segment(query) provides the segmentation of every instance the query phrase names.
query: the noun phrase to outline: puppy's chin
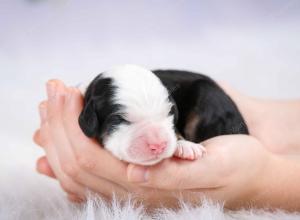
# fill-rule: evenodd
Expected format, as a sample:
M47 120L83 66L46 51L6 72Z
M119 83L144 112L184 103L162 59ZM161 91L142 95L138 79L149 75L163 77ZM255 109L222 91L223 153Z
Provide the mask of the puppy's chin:
M129 159L124 160L124 161L135 164L140 165L149 166L154 165L160 162L164 159L168 158L170 157L160 157L156 158L147 160L143 160Z
M147 156L143 156L141 155L140 157L134 156L130 156L129 154L125 154L122 159L121 157L120 159L129 163L131 163L139 165L149 166L154 165L160 162L165 159L170 158L174 155L175 151L175 147L174 149L170 147L169 147L167 151L159 155L151 157Z

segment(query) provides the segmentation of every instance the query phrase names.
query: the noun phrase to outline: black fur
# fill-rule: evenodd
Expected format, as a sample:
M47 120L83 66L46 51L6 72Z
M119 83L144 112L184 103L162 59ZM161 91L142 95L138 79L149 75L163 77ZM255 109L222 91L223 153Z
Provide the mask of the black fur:
M86 91L84 99L84 106L83 110L80 115L79 120L79 124L82 130L88 137L92 137L97 139L101 144L104 137L112 132L115 128L117 126L122 123L130 123L122 117L122 109L124 108L122 105L114 103L112 100L114 93L116 89L111 78L104 78L101 73L91 82Z
M170 94L170 99L174 104L170 114L173 114L175 119L174 123L177 131L187 140L195 142L199 142L219 135L232 134L248 134L248 129L246 124L236 105L228 95L211 79L204 75L185 71L171 70L157 70L153 71L167 88ZM112 101L112 98L116 89L111 78L104 78L101 73L91 83L87 88L84 100L84 108L79 118L79 124L84 133L89 137L95 137L101 144L104 137L112 132L114 128L122 123L130 123L123 118L122 114L123 106ZM192 132L186 133L186 127L190 119L191 114L199 120Z
M247 126L242 116L237 107L230 97L210 78L204 75L187 71L171 70L155 70L154 72L160 79L164 85L168 88L170 95L174 100L177 106L178 112L178 119L176 123L176 127L181 135L189 141L200 142L219 135L234 134L249 134ZM196 126L192 136L185 135L185 127L187 123L188 117L192 113L200 118Z

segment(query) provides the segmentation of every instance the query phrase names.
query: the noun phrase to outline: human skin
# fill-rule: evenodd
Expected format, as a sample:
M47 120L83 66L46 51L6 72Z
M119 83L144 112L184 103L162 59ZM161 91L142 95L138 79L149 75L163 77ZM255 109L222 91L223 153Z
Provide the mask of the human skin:
M136 201L142 201L146 206L155 207L159 204L170 207L176 206L178 196L190 202L195 203L199 201L199 196L203 195L217 201L225 202L225 206L232 209L248 206L282 208L289 210L300 210L300 191L300 157L298 153L300 146L299 134L300 124L300 101L283 102L265 101L248 97L240 94L224 84L223 88L235 101L243 114L248 125L252 136L240 135L233 135L221 136L202 142L208 153L202 158L192 162L173 158L167 159L152 167L142 167L119 161L93 140L88 138L82 133L77 121L83 105L83 99L79 91L74 88L67 88L61 81L53 80L47 83L48 99L40 104L41 125L34 136L35 142L45 150L46 156L39 159L37 163L38 171L52 177L57 178L63 188L68 194L69 199L75 201L85 200L86 187L110 200L113 191L119 199L125 198L130 194L134 196ZM288 141L283 142L281 138ZM275 135L273 139L271 135Z
M281 154L300 155L300 99L296 100L273 100L250 97L240 93L233 89L225 83L221 83L221 85L226 92L230 95L237 104L245 119L250 131L251 135L259 140L269 150L274 153Z

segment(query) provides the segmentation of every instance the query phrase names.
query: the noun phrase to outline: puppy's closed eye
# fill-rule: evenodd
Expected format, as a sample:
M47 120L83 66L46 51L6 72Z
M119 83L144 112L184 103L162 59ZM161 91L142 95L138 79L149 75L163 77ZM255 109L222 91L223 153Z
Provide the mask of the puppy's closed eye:
M101 129L107 134L109 134L113 132L120 124L124 124L129 125L130 123L129 121L125 119L122 115L118 114L113 114L109 116L108 116L103 124L103 125Z

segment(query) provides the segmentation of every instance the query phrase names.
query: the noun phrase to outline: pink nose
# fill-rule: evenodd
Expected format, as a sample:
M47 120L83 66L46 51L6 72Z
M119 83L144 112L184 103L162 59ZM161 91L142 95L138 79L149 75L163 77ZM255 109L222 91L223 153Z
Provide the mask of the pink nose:
M167 144L166 142L160 142L162 143L148 144L148 146L153 154L158 155L156 154L161 154L165 149Z

